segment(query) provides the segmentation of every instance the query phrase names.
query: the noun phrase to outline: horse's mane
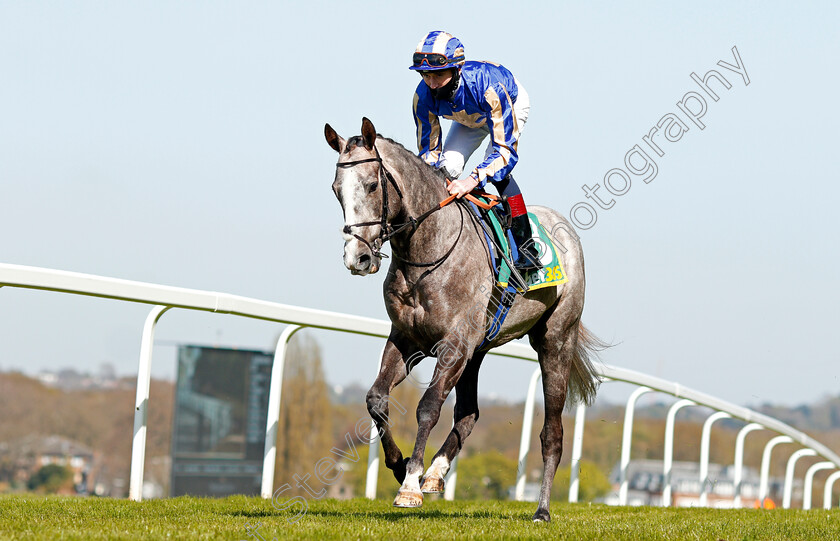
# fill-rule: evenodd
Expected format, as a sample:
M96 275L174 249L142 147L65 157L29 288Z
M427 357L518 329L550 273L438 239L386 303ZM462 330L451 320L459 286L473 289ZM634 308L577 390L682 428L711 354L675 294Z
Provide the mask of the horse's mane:
M397 141L377 133L377 142L382 141L387 142L392 149L414 166L422 173L434 179L438 179L443 183L446 178L441 170L427 163L416 154ZM352 145L363 147L364 143L362 136L353 136L348 139L345 152L352 148Z

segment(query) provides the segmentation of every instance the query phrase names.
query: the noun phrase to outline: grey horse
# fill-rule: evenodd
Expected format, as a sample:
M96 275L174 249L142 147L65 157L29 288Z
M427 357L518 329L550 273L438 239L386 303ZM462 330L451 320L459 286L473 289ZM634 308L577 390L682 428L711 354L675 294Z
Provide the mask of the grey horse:
M378 429L387 465L401 485L393 505L400 507L421 507L424 493L443 492L445 474L479 418L477 387L479 369L488 350L527 334L541 365L546 420L540 435L544 467L539 502L533 521L550 521L550 493L563 446L562 414L566 401L592 403L600 381L591 356L603 344L581 325L585 286L583 255L579 240L570 224L555 210L538 206L529 207L555 239L569 280L559 286L543 288L517 296L498 334L488 343L482 345L501 293L494 283L483 232L462 200L442 207L439 203L448 197L443 175L398 143L378 135L372 123L364 117L361 135L345 140L328 124L324 126L327 143L339 154L332 188L344 212L344 263L353 275L377 273L382 263L381 244L390 241L392 258L384 284L385 307L392 324L381 362L380 371L366 398L368 410ZM392 389L406 378L418 361L427 356L437 357L433 376L417 406L418 431L412 455L406 459L392 437L388 417L388 398ZM430 432L439 420L442 405L454 387L456 394L454 425L424 476L424 452Z

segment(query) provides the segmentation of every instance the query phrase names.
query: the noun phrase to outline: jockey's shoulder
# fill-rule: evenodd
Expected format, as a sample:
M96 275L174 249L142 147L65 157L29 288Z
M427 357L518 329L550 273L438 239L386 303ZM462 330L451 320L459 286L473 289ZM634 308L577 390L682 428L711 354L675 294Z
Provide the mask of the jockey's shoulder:
M462 75L468 74L478 74L480 73L506 77L512 77L513 75L511 71L501 64L489 61L477 61L469 60L464 63L461 71Z
M456 101L461 102L465 92L471 96L468 101L480 103L488 88L500 85L507 90L512 97L516 97L517 89L514 75L502 65L494 62L468 60L462 65L460 74L462 87L458 92L459 97ZM440 102L434 98L428 86L422 80L416 88L414 105L415 109L421 104L427 109L435 109Z
M475 88L485 88L499 83L508 88L515 86L515 77L509 70L502 65L497 63L486 61L466 61L461 71L462 79L466 85Z
M516 84L516 79L510 71L502 65L491 62L473 60L467 60L461 70L461 79L470 93L480 100L485 94L489 88L495 88L498 93L499 87L504 88L511 97L515 100L518 93L518 88Z

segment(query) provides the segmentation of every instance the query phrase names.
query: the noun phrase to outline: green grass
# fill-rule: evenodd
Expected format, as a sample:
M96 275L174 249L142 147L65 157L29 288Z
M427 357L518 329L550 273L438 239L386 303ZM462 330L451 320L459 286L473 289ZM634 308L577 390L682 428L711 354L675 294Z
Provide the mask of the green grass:
M291 513L276 511L269 502L258 498L234 497L223 499L178 498L143 502L109 499L11 495L0 497L0 540L93 540L116 539L171 540L175 539L258 540L247 528L259 525L259 533L264 540L279 539L530 539L727 540L840 540L840 510L730 510L609 507L600 505L554 503L552 507L553 522L549 524L534 524L529 520L535 509L535 503L470 501L429 501L420 509L395 509L387 501L351 500L310 500L308 512L296 523L289 524Z

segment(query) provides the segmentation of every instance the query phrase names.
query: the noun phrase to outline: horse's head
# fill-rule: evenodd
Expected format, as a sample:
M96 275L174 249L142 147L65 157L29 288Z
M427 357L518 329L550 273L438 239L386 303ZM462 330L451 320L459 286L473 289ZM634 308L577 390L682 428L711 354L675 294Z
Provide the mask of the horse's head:
M377 272L380 268L382 255L379 251L385 237L387 225L399 206L399 197L392 193L389 201L388 192L391 188L385 178L381 157L375 146L376 131L369 119L362 118L362 135L346 140L339 136L329 124L325 124L325 136L328 143L339 155L332 189L343 209L345 223L343 231L345 241L343 261L353 275L365 275Z

